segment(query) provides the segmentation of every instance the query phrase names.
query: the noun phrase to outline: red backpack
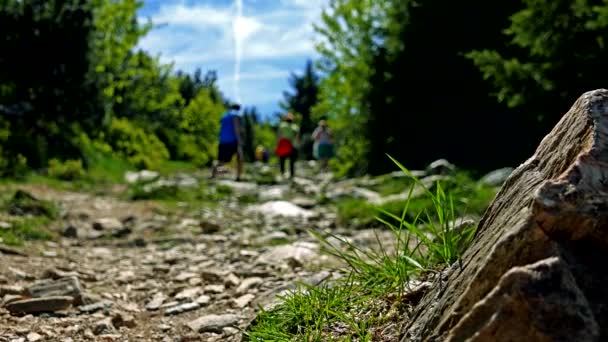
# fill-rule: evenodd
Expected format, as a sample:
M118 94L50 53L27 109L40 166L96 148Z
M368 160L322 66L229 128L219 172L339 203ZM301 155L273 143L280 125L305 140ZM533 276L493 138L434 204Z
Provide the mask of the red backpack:
M278 142L275 152L279 157L284 157L288 156L292 153L293 149L293 146L289 139L283 138L281 138Z

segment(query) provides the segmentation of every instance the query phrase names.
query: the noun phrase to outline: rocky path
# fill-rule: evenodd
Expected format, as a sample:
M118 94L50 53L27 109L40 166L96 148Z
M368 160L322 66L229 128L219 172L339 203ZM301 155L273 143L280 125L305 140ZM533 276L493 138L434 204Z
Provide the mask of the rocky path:
M290 185L258 186L251 183L236 183L226 180L215 183L215 187L230 187L234 195L212 207L193 207L188 203L177 203L173 209L150 201L126 201L113 196L66 192L38 186L28 186L25 190L40 198L51 199L61 206L62 218L53 229L64 235L52 242L28 243L25 255L0 254L0 299L4 300L0 313L0 341L241 341L243 330L255 316L256 307L273 305L277 295L294 287L297 280L314 284L335 275L316 266L329 261L319 253L319 246L305 231L309 228L335 229L335 213L327 208L314 205L321 178L299 178ZM245 193L255 194L261 202L245 204L233 199Z
M38 185L6 186L1 191L23 190L38 198L53 201L60 209L59 217L49 228L58 234L54 241L30 242L16 252L0 245L0 341L241 341L245 330L261 307L267 308L277 303L277 296L295 288L298 281L316 285L327 279L341 276L335 267L337 261L322 253L319 243L309 234L308 229L330 231L361 247L376 245L377 234L387 250L394 239L389 231L356 230L340 226L334 203L342 198L358 198L371 203L381 203L404 198L402 193L384 196L370 189L380 182L402 182L403 173L395 173L373 179L363 178L334 182L329 174L317 174L311 167L294 180L273 185L261 185L252 181L239 182L223 179L210 182L202 175L176 175L155 180L152 173L127 174L127 182L141 182L143 178L149 178L138 191L172 194L176 187L194 191L197 195L184 198L168 195L169 200L129 200L125 196L130 188L124 185L93 191L69 192ZM423 183L441 177L437 170L418 171ZM0 213L0 230L11 218ZM497 177L508 173L498 170Z

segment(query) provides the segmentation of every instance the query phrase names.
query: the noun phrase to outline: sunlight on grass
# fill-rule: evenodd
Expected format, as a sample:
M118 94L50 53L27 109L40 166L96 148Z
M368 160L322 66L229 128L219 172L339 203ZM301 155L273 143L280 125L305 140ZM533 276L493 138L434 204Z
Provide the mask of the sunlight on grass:
M406 200L376 208L361 200L352 200L343 203L338 208L342 220L371 217L390 231L393 241L383 241L376 232L377 248L361 247L331 232L309 230L323 245L325 251L341 260L344 264L342 271L348 273L346 277L324 283L317 287L303 285L282 298L282 302L270 311L262 310L247 332L250 341L372 341L372 328L393 322L402 321L411 299L408 295L414 286L443 268L459 261L464 251L474 237L476 224L456 225L456 218L472 211L476 214L482 214L496 192L476 183L465 175L458 175L456 181L450 181L446 186L440 179L429 188L397 161L391 158L396 165L409 177ZM424 194L414 198L413 194L416 186L423 186ZM383 305L373 306L380 301ZM395 247L388 248L388 242ZM400 206L398 211L394 205Z

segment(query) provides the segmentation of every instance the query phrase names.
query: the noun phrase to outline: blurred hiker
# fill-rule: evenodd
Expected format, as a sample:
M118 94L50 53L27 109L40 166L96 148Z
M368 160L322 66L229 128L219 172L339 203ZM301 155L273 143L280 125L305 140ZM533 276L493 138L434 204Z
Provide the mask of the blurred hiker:
M290 165L290 178L295 177L295 163L298 155L297 146L299 143L299 126L294 122L295 118L292 113L287 113L279 124L277 131L278 139L277 147L275 151L280 159L280 166L281 176L284 176L285 170L285 163L287 159L289 159Z
M328 162L333 156L334 143L332 133L330 129L329 129L325 120L320 120L317 128L313 131L312 136L314 141L313 148L313 154L316 159L321 161L321 169L326 170L328 166Z
M241 141L240 118L238 112L241 108L239 104L233 104L223 116L220 121L219 145L218 150L218 157L213 166L212 173L212 178L215 178L218 172L218 168L222 166L222 163L230 163L235 154L237 158L236 180L239 181L241 177L243 169L243 155Z
M263 156L262 159L264 164L268 163L270 156L269 152L267 148L264 148Z
M255 152L257 162L258 161L260 161L267 164L269 157L268 149L265 147L261 145L258 145Z

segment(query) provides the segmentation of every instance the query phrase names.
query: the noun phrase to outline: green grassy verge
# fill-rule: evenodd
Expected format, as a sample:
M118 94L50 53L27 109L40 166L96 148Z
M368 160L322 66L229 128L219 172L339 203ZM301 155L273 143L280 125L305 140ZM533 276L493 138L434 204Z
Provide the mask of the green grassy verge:
M48 225L53 221L46 217L34 217L30 218L26 218L18 220L9 220L10 228L0 228L0 238L5 245L22 246L25 241L40 240L44 241L48 240L52 240L55 238L55 234L48 229Z
M398 203L400 209L389 207L374 209L357 202L350 202L346 208L342 207L342 216L347 213L353 217L372 217L392 232L393 240L389 247L387 241L377 238L378 248L362 248L344 239L327 232L311 231L322 244L327 252L339 258L344 265L342 270L347 276L324 283L317 287L303 285L283 297L281 303L269 310L261 309L256 319L247 330L246 335L250 341L363 341L394 340L399 332L398 326L407 316L408 310L417 303L421 295L416 291L412 292L419 282L433 275L443 268L459 261L463 252L474 236L476 225L455 227L455 218L464 213L482 213L495 193L469 180L456 180L458 186L435 183L431 189L425 187L424 195L417 197L412 196L416 184L423 185L407 169L395 162L413 180L409 188L409 196L402 202ZM340 241L337 245L329 241Z

